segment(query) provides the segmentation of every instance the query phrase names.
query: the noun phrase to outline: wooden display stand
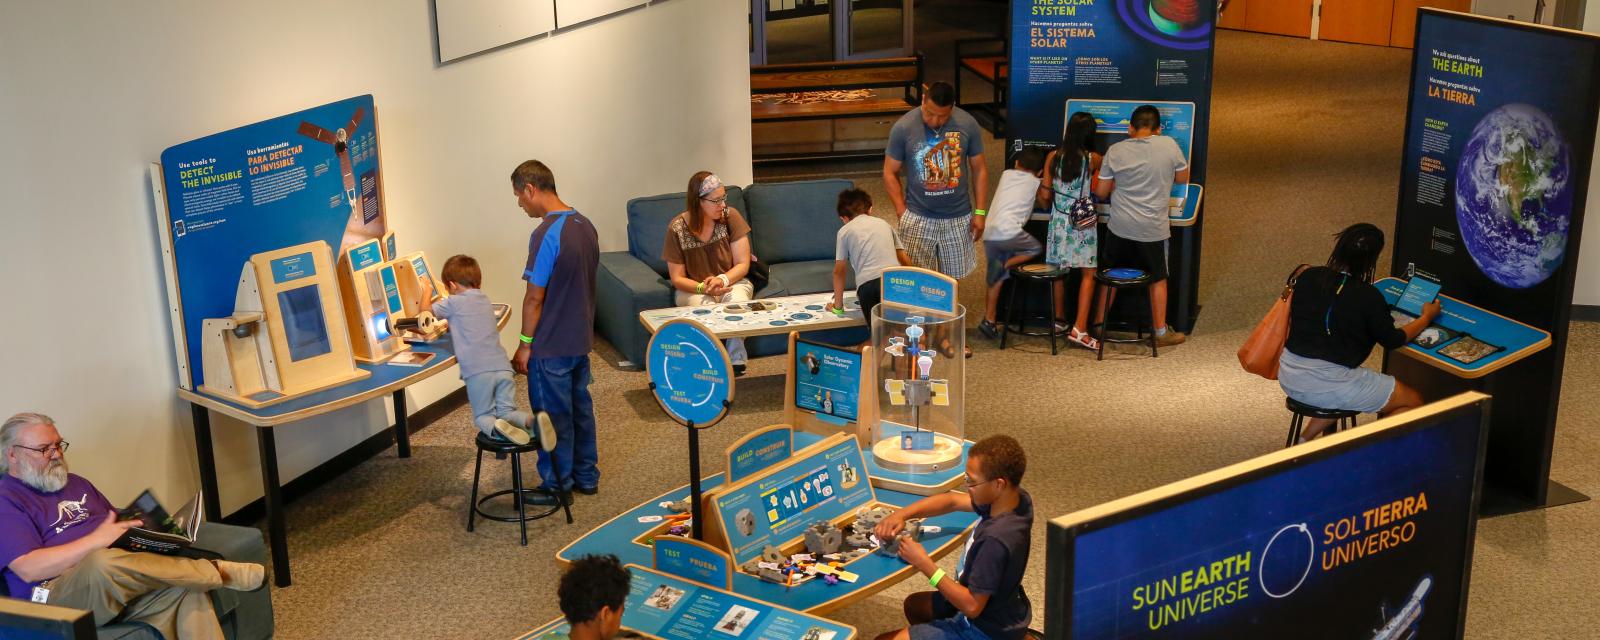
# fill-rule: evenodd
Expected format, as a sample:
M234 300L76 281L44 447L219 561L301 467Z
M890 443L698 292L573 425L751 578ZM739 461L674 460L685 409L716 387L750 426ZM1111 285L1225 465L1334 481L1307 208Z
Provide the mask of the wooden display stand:
M347 333L356 361L367 363L381 363L409 348L396 332L392 330L393 319L403 311L400 292L400 276L394 263L382 259L384 252L380 240L374 239L355 246L341 254L338 272Z
M202 355L206 381L199 390L251 408L263 407L298 396L368 377L370 373L354 366L349 338L340 323L344 313L336 289L331 251L325 242L318 241L254 255L242 270L232 316L202 320Z
M824 436L842 432L856 436L863 448L870 447L870 425L876 424L878 419L878 405L877 388L867 370L871 357L869 345L856 349L842 347L838 350L860 353L862 359L857 394L857 417L852 427L846 419L843 424L818 418L814 411L797 406L798 364L795 355L799 332L790 332L784 402L786 423L800 430Z

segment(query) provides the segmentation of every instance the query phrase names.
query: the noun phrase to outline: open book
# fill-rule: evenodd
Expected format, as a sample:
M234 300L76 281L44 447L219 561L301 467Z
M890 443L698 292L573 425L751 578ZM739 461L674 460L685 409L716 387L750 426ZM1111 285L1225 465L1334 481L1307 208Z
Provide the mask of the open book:
M174 515L164 508L151 491L147 489L125 508L118 511L118 520L139 519L142 526L127 529L110 547L133 551L151 552L175 556L192 545L203 517L201 494L198 492Z

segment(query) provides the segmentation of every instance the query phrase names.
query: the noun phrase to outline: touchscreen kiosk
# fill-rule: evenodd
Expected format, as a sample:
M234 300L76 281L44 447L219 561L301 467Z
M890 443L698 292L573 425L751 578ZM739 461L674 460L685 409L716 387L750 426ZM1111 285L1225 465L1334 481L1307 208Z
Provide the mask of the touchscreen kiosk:
M343 312L329 247L320 241L254 255L243 267L237 290L234 312L229 317L205 319L202 324L203 391L252 408L266 406L296 396L367 377L369 373L354 366L349 338L342 325Z
M400 257L392 261L398 282L401 305L398 313L394 314L392 324L399 329L406 340L417 342L430 342L441 337L446 328L446 322L432 317L432 303L444 297L445 289L430 267L423 252L414 252ZM432 296L423 282L431 284Z
M384 251L378 238L348 248L340 258L339 277L345 312L345 325L356 361L372 363L383 362L409 348L393 328L394 319L403 315L404 307L400 292L400 279L394 263L383 260Z
M867 367L870 362L867 347L845 347L800 339L797 332L791 332L785 395L785 422L803 431L823 435L844 432L856 435L865 447L870 443L870 430L865 426L877 423L878 403L876 387Z
M1438 297L1442 284L1419 276L1410 279L1400 297L1395 304L1395 308L1414 317L1420 317L1424 306L1432 302Z

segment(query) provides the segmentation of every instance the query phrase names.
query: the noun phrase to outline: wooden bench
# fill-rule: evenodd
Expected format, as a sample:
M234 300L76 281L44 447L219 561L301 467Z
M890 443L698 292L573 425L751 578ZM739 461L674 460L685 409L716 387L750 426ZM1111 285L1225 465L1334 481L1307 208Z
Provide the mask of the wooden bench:
M997 138L1005 138L1007 92L1009 79L1009 41L1005 38L976 38L957 40L954 45L956 70L954 86L958 105L970 113ZM991 95L988 102L964 102L962 90L962 77L969 72L990 85Z
M914 56L853 61L767 65L750 68L753 98L799 92L866 89L874 91L872 97L858 101L793 104L766 102L752 103L752 137L754 158L757 162L808 159L882 156L890 129L898 118L921 102L923 86L923 59L919 54Z

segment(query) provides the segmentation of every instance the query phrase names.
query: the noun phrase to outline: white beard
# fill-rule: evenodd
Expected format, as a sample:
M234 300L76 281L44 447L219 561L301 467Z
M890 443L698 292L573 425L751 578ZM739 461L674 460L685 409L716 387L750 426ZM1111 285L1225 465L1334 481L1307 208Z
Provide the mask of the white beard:
M52 460L39 467L28 464L20 465L18 479L37 490L44 493L54 493L61 490L65 485L68 479L68 468L64 460Z

